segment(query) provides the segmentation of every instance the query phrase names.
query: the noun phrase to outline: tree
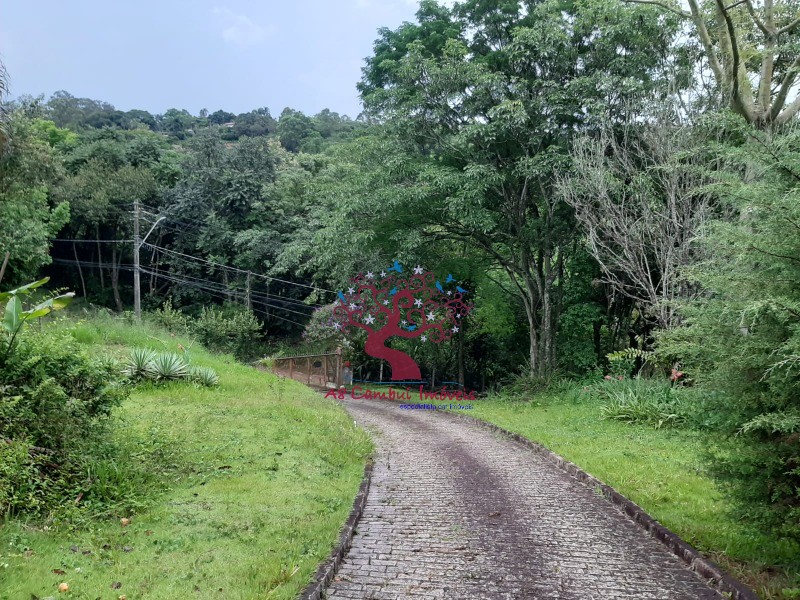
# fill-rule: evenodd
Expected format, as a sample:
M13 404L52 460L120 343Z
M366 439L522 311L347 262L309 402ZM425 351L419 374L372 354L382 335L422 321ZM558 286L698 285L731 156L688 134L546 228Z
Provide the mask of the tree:
M600 114L619 120L628 113L622 94L661 93L657 81L670 66L664 59L675 29L674 19L655 18L648 10L621 5L550 2L470 1L456 4L452 10L428 2L421 4L417 25L405 25L393 33L384 32L375 49L380 53L368 61L361 87L368 110L383 120L419 160L406 163L419 174L411 205L398 208L413 216L421 237L437 242L467 243L482 252L507 273L528 317L530 373L539 376L550 376L556 364L556 334L570 254L574 252L575 231L571 209L555 191L554 173L568 167L568 142L576 131L592 126L592 118ZM429 29L437 32L435 40L423 37Z
M357 329L367 332L365 351L368 355L385 360L390 364L392 381L420 381L421 375L418 365L408 354L385 345L390 338L397 337L418 339L423 343L438 343L448 340L463 327L462 322L472 309L472 305L464 300L462 288L438 281L433 273L416 266L407 276L401 276L404 268L395 261L395 266L380 273L380 278L372 272L358 275L351 279L351 285L346 293L340 291L340 299L333 309L334 328L345 333ZM445 291L444 284L451 288Z
M9 252L10 258L3 282L12 285L34 279L42 266L51 263L49 251L51 241L69 219L70 209L68 202L51 202L51 191L64 175L61 159L49 142L49 136L36 128L32 121L15 112L10 119L10 133L7 151L0 159L0 262Z
M703 168L705 158L693 144L690 128L672 125L667 117L647 123L628 124L615 129L608 125L600 131L575 140L572 152L572 172L559 177L559 189L568 203L575 209L577 219L586 234L589 249L602 269L605 281L618 292L634 300L652 323L662 328L669 328L677 323L678 301L687 299L698 288L686 285L685 270L693 264L697 254L697 237L711 215L714 196L707 187L712 181Z
M697 0L688 0L689 11L683 10L678 3L667 0L625 0L629 2L654 5L692 23L696 39L702 48L717 87L727 105L736 113L761 128L788 123L800 111L800 97L796 85L800 71L800 37L797 33L800 22L797 0L765 0L760 4L753 0L728 3L723 0L702 3Z
M219 125L229 122L233 121L235 119L235 115L231 113L222 110L218 110L208 116L209 123Z
M6 99L5 97L8 91L8 74L4 64L0 60L0 154L2 154L5 150L9 132L8 113L6 106Z
M760 131L740 118L725 114L708 116L701 126L722 142L712 149L717 156L714 188L732 218L714 220L703 233L704 259L687 273L706 293L680 307L684 320L681 326L659 335L657 350L667 360L681 363L681 370L690 374L704 393L703 415L709 423L716 424L725 434L738 436L742 441L733 452L721 452L716 456L714 472L734 489L742 518L773 526L777 534L800 540L800 324L800 133L796 128L786 132Z
M181 141L186 138L187 131L191 129L195 122L195 118L185 109L179 110L172 107L163 114L160 118L160 125L162 130L169 133Z
M66 127L74 130L83 127L91 116L104 113L110 113L115 111L114 106L105 102L84 98L77 98L62 90L54 93L46 104L48 115L59 127Z
M302 144L314 131L312 120L301 112L286 108L282 113L278 122L277 131L281 144L285 149L291 152L298 152Z

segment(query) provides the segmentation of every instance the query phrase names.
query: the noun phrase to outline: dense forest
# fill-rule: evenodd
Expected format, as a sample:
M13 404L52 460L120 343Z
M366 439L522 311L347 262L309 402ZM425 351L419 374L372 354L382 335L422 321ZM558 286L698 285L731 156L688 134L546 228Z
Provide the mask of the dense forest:
M726 439L745 439L739 451L712 457L714 473L734 491L741 515L785 537L800 539L800 128L800 23L797 0L756 3L688 2L688 11L667 0L543 2L465 0L449 7L422 0L416 21L380 31L358 87L365 111L354 120L326 109L312 117L287 107L276 118L264 107L242 114L170 109L158 115L58 92L47 98L24 97L4 104L4 148L0 166L0 258L6 255L1 289L10 289L49 274L50 287L74 291L80 303L123 313L133 310L133 240L140 235L141 305L168 325L178 319L219 319L249 333L235 351L243 360L341 343L326 326L337 291L357 272L386 268L395 260L458 276L476 307L452 344L434 348L409 340L398 342L432 376L484 392L504 388L533 393L560 381L620 383L649 379L647 409ZM379 364L353 350L353 359L363 376L376 376Z

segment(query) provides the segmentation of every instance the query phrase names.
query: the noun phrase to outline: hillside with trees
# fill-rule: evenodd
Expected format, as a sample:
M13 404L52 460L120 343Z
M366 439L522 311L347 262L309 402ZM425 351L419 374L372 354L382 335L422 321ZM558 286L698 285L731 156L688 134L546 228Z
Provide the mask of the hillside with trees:
M354 275L398 262L458 276L475 309L451 343L433 349L409 338L395 346L415 358L430 385L445 381L520 404L567 389L603 418L641 427L693 432L704 440L703 469L730 501L731 521L745 522L780 548L781 556L760 562L752 547L731 559L759 577L779 576L759 589L764 597L796 598L800 587L800 18L797 0L674 3L668 0L516 1L461 0L450 6L422 0L415 21L379 30L358 86L364 111L354 119L326 109L312 116L287 107L275 116L264 106L239 115L224 110L121 111L101 100L74 97L67 92L3 101L0 186L0 290L11 290L49 275L48 289L76 292L74 305L133 318L135 257L138 252L141 305L147 317L173 331L195 331L202 343L247 361L288 352L331 350L338 341L326 326L339 291ZM16 378L0 380L0 437L14 439L10 391ZM349 356L363 379L377 378L381 363L354 349ZM0 492L0 510L11 506Z

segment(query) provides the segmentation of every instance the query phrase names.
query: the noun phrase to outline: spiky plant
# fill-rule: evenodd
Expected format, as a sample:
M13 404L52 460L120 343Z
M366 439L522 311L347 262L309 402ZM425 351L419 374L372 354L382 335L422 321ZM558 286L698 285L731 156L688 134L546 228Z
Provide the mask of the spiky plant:
M189 371L188 378L191 381L199 385L206 387L216 387L219 383L219 376L213 369L205 367L191 367Z
M132 379L141 379L149 376L151 365L156 356L155 352L149 349L141 348L134 348L131 352L129 357L125 365L125 374Z
M188 366L182 357L178 356L177 354L165 352L157 355L151 361L148 371L148 376L157 381L170 381L185 378L188 372Z

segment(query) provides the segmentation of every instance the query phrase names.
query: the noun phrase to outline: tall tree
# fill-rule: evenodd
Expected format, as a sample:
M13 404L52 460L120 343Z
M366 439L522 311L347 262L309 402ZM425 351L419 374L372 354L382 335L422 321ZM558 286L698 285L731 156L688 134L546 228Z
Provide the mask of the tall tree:
M590 251L602 269L605 281L619 293L633 300L652 325L667 329L677 323L677 303L688 298L698 288L686 285L685 272L697 256L697 237L711 215L713 195L706 186L712 182L703 169L706 158L691 137L690 128L673 125L669 115L661 115L662 119L628 124L615 128L609 126L575 141L572 152L573 166L571 174L559 177L559 189L568 203L575 209L577 219L585 231Z
M727 105L736 113L761 128L776 124L787 124L800 110L800 95L797 84L800 73L800 4L795 0L744 0L736 2L688 0L689 11L683 10L678 2L667 0L625 0L629 2L654 5L679 17L690 24L696 40L702 48L717 87Z
M421 191L413 208L420 234L427 239L466 242L485 253L510 276L516 296L522 301L528 319L531 374L549 376L556 364L556 334L568 259L575 235L571 210L555 191L554 172L566 168L568 142L575 131L590 124L590 115L600 113L621 119L627 109L619 94L653 93L665 67L666 50L671 43L675 20L660 18L645 9L605 4L578 5L559 1L471 0L447 9L429 1L421 4L417 25L405 25L394 32L383 31L376 45L376 56L368 61L361 87L368 110L388 123L392 131L426 161L420 172ZM424 38L426 30L437 32L433 39Z

